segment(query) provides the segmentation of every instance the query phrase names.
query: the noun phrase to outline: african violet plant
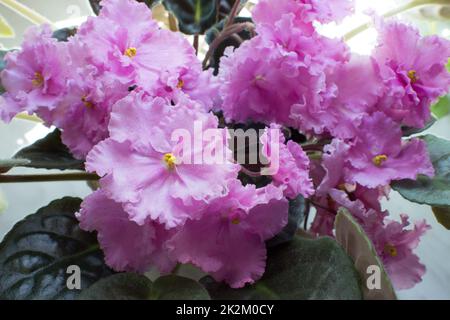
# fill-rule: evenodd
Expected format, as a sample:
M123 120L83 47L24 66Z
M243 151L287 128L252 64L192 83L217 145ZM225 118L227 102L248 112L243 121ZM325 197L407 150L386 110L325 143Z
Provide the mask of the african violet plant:
M14 166L80 171L58 176L62 179L99 181L97 189L85 199L66 198L55 201L17 224L0 244L0 298L12 299L49 298L119 299L123 298L180 299L236 298L241 299L394 299L396 290L411 288L420 281L426 270L413 250L430 227L425 220L411 222L405 213L397 222L379 203L389 195L391 187L413 202L431 205L441 224L450 228L450 142L431 135L416 135L433 123L430 107L449 92L450 76L446 67L450 54L450 42L435 36L422 37L414 27L395 20L373 19L379 34L378 43L371 56L352 54L343 39L327 38L316 31L317 24L338 22L353 12L352 0L260 0L254 8L251 19L237 17L243 1L162 1L178 20L182 32L196 35L206 33L210 47L202 64L195 49L182 33L164 29L152 18L151 1L105 0L91 2L98 16L90 18L67 37L64 31L53 32L49 26L29 28L21 48L2 55L0 118L7 123L22 111L36 115L58 130L1 164L0 182L16 182L27 178L6 174ZM179 276L180 265L192 264L206 273L200 282ZM237 145L233 129L258 129L257 141ZM81 271L81 291L68 288L66 269L77 265ZM368 286L368 270L374 266L381 270L380 285ZM162 276L153 282L143 274L155 267ZM258 160L250 164L249 159L256 149ZM315 210L314 220L308 224L308 215ZM442 1L413 1L412 5Z

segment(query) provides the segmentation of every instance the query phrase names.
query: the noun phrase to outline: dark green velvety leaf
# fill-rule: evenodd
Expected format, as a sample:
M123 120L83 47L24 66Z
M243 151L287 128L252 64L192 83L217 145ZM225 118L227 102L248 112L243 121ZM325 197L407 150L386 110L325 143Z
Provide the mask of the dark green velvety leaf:
M266 272L262 278L253 285L247 286L241 289L232 289L225 284L217 283L209 277L204 278L200 281L205 285L213 299L252 300L277 299L362 299L362 294L359 282L359 277L351 259L337 242L330 238L321 238L313 240L296 237L290 242L269 250Z
M83 292L78 298L82 300L209 300L209 294L203 286L194 280L174 275L165 276L159 278L153 283L146 276L130 273L121 273L106 278L99 281Z
M149 299L152 289L152 282L146 277L142 275L131 273L119 273L100 280L82 292L78 298L80 300L144 300Z
M229 14L236 0L220 0L219 3L219 20L225 19ZM240 0L240 5L243 6L247 3L247 0Z
M89 0L89 2L93 11L96 15L98 15L101 9L101 8L100 4L101 0Z
M432 209L435 216L438 222L448 230L450 230L450 206L446 206L448 207L433 207Z
M163 0L163 3L167 10L172 12L176 17L178 19L180 31L186 34L203 34L210 28L229 14L235 0L221 0L217 1L213 0ZM242 5L247 0L241 0Z
M49 169L72 170L84 170L84 161L75 159L66 146L61 142L61 133L59 130L55 130L42 139L37 141L33 144L19 151L13 158L13 160L0 161L0 172L5 172L9 169L7 165L9 161L14 166L18 166L34 168Z
M211 26L217 22L217 12L216 1L206 0L164 0L163 3L167 10L171 11L176 17L178 19L180 31L186 34L202 34Z
M402 127L403 136L407 137L412 135L417 134L426 130L430 128L436 123L437 119L433 116L425 125L423 128L416 128L406 127Z
M244 186L250 184L252 184L256 186L256 188L261 188L266 186L272 182L272 180L270 176L261 176L255 177L248 175L241 171L238 176L238 178Z
M74 213L78 211L80 207L81 199L73 198L64 198L53 202L16 224L6 236L0 246L0 299L74 299L79 295L80 290L70 290L67 286L67 281L71 274L67 274L67 268L72 265L79 266L81 273L81 289L87 288L103 277L111 275L112 271L104 264L104 258L97 242L95 234L85 232L80 229Z
M401 194L405 198L413 202L439 207L443 207L450 206L450 141L439 138L432 135L427 135L422 137L427 144L429 153L436 173L435 177L431 178L424 176L419 176L417 180L403 180L392 183L393 188Z
M65 28L54 31L54 32L52 36L56 39L61 42L67 42L69 38L75 35L77 31L77 28Z
M389 277L386 272L383 264L377 254L375 248L363 229L346 209L340 208L335 221L336 239L342 246L355 263L355 267L362 279L361 286L365 300L396 300L396 295ZM380 289L369 289L367 285L368 277L372 275L367 273L369 266L377 266L381 272L380 276Z
M289 218L288 223L284 229L276 236L268 241L267 244L268 247L272 247L291 241L294 237L297 231L301 225L305 218L307 207L307 200L303 196L299 195L295 200L289 200Z
M225 39L214 51L210 61L209 67L214 68L214 74L217 75L219 71L220 67L220 60L224 55L225 49L228 47L238 48L244 41L251 39L252 33L246 30L244 30L236 34ZM222 20L211 27L206 33L206 42L210 45L217 37L223 29L225 24L225 20ZM252 18L238 17L234 19L234 23L252 22Z
M101 0L89 0L91 7L96 15L98 15L101 9L101 8L100 4ZM138 2L142 2L146 4L150 8L154 5L160 2L162 0L135 0Z
M174 275L169 275L162 277L158 278L153 284L152 293L151 298L159 300L209 300L210 298L208 293L206 289L199 283L191 279Z

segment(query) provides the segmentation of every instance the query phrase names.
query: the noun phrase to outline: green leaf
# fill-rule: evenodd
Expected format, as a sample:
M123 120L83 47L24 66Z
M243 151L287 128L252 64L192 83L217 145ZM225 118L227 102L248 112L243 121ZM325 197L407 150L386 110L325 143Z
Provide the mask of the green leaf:
M450 230L450 206L448 207L433 207L432 209L435 216L438 222L442 225L448 230Z
M446 95L448 96L441 97L437 103L431 107L432 114L437 118L440 119L444 117L450 113L450 95Z
M130 273L121 273L106 278L99 281L83 292L78 298L82 300L210 300L208 293L204 287L194 280L174 275L165 276L159 278L153 283L146 276Z
M291 241L294 237L305 218L307 207L307 200L303 196L299 195L295 200L289 200L289 216L288 223L284 229L277 235L273 238L268 241L267 244L268 247L274 247L287 242Z
M168 275L170 276L159 277L153 284L153 288L151 296L152 300L209 300L210 298L208 293L206 289L199 283L191 279L174 275Z
M0 71L1 71L6 67L6 63L4 59L6 54L9 52L5 50L0 50Z
M402 127L403 136L406 137L423 132L423 131L427 130L433 126L436 123L437 119L433 116L425 125L423 128L404 127Z
M100 280L82 292L78 298L80 300L145 300L149 298L152 290L152 282L145 276L132 273L119 273Z
M101 0L89 0L89 2L93 11L96 15L98 15L101 9L101 8L100 4Z
M362 280L361 285L364 299L369 300L383 300L381 299L391 300L396 299L396 295L389 277L386 272L383 264L378 256L372 243L361 226L357 223L348 210L344 208L340 208L335 221L336 239L342 246L355 263L355 267L359 274ZM369 266L377 266L381 273L380 289L369 289L366 282L371 274L367 272Z
M337 242L330 238L321 238L313 240L296 237L292 241L269 250L266 272L262 278L253 285L247 286L241 289L232 289L225 284L217 283L209 277L205 277L201 281L206 287L213 299L251 300L274 299L288 299L292 300L303 299L361 299L362 295L359 283L359 276L353 265L352 261Z
M203 34L211 26L217 22L217 12L216 1L206 0L163 0L163 3L167 10L172 12L176 17L178 19L180 31L186 34Z
M89 2L94 13L97 15L100 13L101 8L100 4L101 0L89 0ZM144 3L150 8L154 5L160 2L162 0L135 0L135 1Z
M203 34L210 28L229 14L234 3L234 0L221 0L217 1L209 0L163 0L163 3L167 10L172 12L176 17L178 19L180 31L186 34ZM241 5L247 1L245 0L241 0Z
M210 61L209 67L214 68L214 74L217 75L219 71L220 65L220 60L224 55L225 49L228 47L238 48L245 41L251 39L252 33L246 30L243 30L236 35L226 38L214 51ZM214 25L209 29L207 30L205 40L210 46L212 43L222 31L224 27L226 20L222 20ZM252 18L241 17L237 17L234 19L234 23L239 23L252 22Z
M56 39L61 42L67 42L69 38L75 35L77 31L77 28L73 27L75 28L65 28L54 31L52 37Z
M3 173L16 166L46 169L75 170L84 170L84 161L80 160L74 158L66 146L61 142L61 132L57 129L42 139L37 141L33 144L21 150L14 156L12 160L8 160L0 161L0 173Z
M99 248L95 234L82 231L74 214L80 207L81 199L67 197L59 200L54 201L34 214L17 223L0 244L0 299L75 299L81 291L77 290L69 290L66 284L68 279L67 268L72 265L80 266L81 273L81 289L87 288L102 277L108 276L113 273L104 263L103 253Z
M6 54L8 53L8 51L0 50L0 72L4 70L6 66L6 63L4 59ZM2 95L5 91L0 81L0 95Z
M392 184L392 187L402 195L406 199L417 203L440 207L450 206L450 141L439 138L432 135L428 135L421 137L427 144L431 160L435 169L435 177L431 178L422 175L417 178L417 180L405 180L397 181Z

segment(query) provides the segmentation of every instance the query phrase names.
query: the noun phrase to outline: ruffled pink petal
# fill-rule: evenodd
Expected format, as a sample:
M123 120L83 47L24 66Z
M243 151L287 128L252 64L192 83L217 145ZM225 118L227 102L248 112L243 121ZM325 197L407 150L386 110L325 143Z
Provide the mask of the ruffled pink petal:
M77 215L81 228L87 231L97 231L100 244L104 252L107 264L117 271L125 271L144 272L148 270L151 265L155 265L159 268L161 272L167 272L175 266L174 262L169 259L163 248L164 239L168 237L168 233L164 231L155 223L149 221L142 225L139 225L134 222L129 220L127 214L119 204L107 198L102 191L97 191L85 199L82 205L81 210Z

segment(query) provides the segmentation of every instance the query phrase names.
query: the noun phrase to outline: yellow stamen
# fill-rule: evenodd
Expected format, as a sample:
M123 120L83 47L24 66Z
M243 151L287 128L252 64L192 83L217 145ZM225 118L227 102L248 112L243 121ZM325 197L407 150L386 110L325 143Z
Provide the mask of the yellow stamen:
M130 57L128 58L132 58L135 57L137 53L137 49L135 47L131 47L127 49L126 49L124 53L124 55Z
M380 167L383 163L384 162L388 160L388 159L387 155L385 155L381 154L383 155L378 155L373 158L372 161L377 167Z
M235 218L231 220L232 225L233 224L236 225L240 224L240 222L239 218Z
M180 79L178 82L177 87L178 89L182 89L184 86L184 81Z
M34 79L32 80L32 84L37 87L38 87L42 86L44 82L44 78L42 74L39 72L35 72Z
M386 244L384 249L385 253L390 255L392 257L397 257L398 253L397 249L395 248L396 247L390 244Z
M265 80L264 76L262 75L259 75L255 76L255 80L254 78L255 82L257 81L260 81Z
M89 101L88 100L86 96L83 96L81 99L81 100L85 106L86 108L90 109L94 107L93 103Z
M412 70L408 71L408 78L410 79L412 84L416 83L419 79L419 78L416 71L415 70Z
M171 170L175 169L176 164L176 160L177 160L175 156L171 153L166 153L163 157L163 159L166 164L168 169Z

